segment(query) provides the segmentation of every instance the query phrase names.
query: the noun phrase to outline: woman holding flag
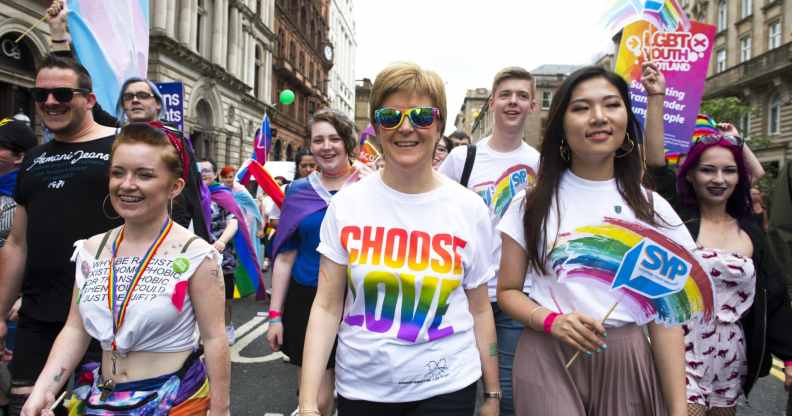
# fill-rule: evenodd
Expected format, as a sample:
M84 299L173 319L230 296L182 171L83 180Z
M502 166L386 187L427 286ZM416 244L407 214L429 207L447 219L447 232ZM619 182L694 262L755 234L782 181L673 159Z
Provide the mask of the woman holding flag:
M554 95L542 148L537 185L521 202L511 204L499 226L503 239L501 270L498 287L498 305L526 326L518 344L514 366L515 408L519 415L609 416L686 414L683 379L684 357L682 328L657 322L661 308L623 288L612 292L614 278L627 271L630 285L636 268L630 269L627 255L651 244L654 250L685 265L685 273L695 274L702 293L707 293L707 279L687 251L696 245L667 201L641 186L643 132L631 109L628 87L620 76L599 67L584 67L569 76ZM664 81L653 65L645 66L643 82L649 96L650 112L661 109ZM522 291L525 278L533 282L529 296ZM584 353L585 359L569 361L577 351ZM648 325L649 344L640 325ZM667 317L663 323L678 323Z
M303 178L294 181L288 187L273 245L274 264L272 282L273 290L269 312L268 341L273 351L282 350L290 359L290 363L302 368L304 343L310 308L316 295L319 270L319 254L316 250L319 243L319 230L332 196L348 182L355 171L350 163L358 143L355 125L348 117L335 110L323 109L314 114L309 124L311 134L309 148L319 169ZM330 415L334 406L334 361L332 355L320 379L319 408L323 415ZM302 376L301 369L298 373L298 385Z
M213 415L229 415L229 353L223 330L221 257L213 247L171 219L168 212L173 200L183 189L181 158L162 131L141 122L123 127L113 144L108 197L114 209L125 221L120 227L75 243L76 280L69 316L22 411L25 416L53 415L56 398L85 352L91 338L98 339L103 349L101 365L81 369L68 406L74 414L97 415L149 415L153 414L186 415L206 414L207 410ZM200 358L202 352L193 336L197 323L207 363Z

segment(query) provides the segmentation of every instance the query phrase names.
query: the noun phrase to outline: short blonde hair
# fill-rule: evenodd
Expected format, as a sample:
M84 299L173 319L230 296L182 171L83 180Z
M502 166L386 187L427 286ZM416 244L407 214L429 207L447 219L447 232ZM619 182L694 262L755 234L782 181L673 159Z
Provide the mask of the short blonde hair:
M373 124L375 112L390 95L399 92L412 93L429 96L433 106L439 109L439 133L444 131L447 114L446 103L446 96L443 81L438 74L433 71L423 69L416 64L407 62L400 62L389 65L378 74L373 85L370 100L370 119Z
M497 89L502 82L507 80L514 79L529 81L531 85L531 90L530 90L532 97L536 98L536 81L533 75L528 71L521 67L514 66L512 67L508 67L501 70L495 75L493 82L491 95L494 97Z

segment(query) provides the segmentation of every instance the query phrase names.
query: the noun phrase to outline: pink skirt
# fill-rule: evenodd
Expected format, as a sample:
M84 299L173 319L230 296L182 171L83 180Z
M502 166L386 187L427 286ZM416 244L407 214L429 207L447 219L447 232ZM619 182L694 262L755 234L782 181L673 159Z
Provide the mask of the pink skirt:
M549 335L528 329L523 332L517 346L513 370L514 402L516 415L523 416L663 416L667 414L649 343L641 328L633 324L617 328L608 328L607 349L589 357L583 353L567 370L563 367L576 351Z

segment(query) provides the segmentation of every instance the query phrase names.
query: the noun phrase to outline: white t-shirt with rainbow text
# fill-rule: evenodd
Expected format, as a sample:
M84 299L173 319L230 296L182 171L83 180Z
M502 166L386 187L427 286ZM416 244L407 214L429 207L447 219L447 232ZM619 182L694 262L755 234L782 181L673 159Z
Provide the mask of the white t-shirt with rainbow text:
M418 194L401 193L387 186L378 174L372 174L336 194L331 202L322 225L319 252L336 263L348 266L347 293L339 332L336 359L336 387L339 394L347 399L394 403L415 401L460 390L481 378L481 366L465 289L476 288L491 279L493 272L489 259L493 231L486 207L479 197L441 175L436 176L443 184L430 192Z

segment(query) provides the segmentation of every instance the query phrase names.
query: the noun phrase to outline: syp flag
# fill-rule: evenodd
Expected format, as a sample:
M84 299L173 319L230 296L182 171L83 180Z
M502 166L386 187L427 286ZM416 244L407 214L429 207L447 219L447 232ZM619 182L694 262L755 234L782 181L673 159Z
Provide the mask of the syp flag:
M149 33L149 0L100 1L96 0L67 0L67 23L77 57L90 73L92 78L94 91L101 106L107 109L115 108L123 81L132 76L146 78L148 61Z
M624 28L615 69L629 84L633 112L642 124L645 122L647 103L646 91L640 81L642 72L642 64L649 56L666 77L666 93L664 105L665 148L667 153L687 153L700 106L715 33L715 26L692 21L690 31L683 30L668 32L656 31L648 21L637 21Z

